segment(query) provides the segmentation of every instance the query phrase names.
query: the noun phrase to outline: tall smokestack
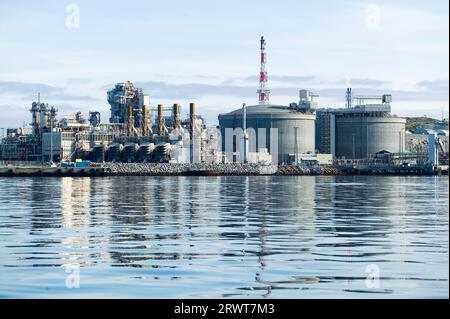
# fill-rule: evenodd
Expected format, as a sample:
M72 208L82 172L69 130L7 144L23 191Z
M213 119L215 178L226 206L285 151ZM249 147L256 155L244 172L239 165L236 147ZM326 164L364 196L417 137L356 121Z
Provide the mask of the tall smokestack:
M133 107L130 105L127 110L127 136L131 136L133 131Z
M175 129L180 129L181 127L181 121L180 108L179 104L174 104L173 107L173 112L172 110L173 116L173 124Z
M346 107L348 108L352 108L353 101L352 90L351 88L347 88L346 91Z
M165 126L163 114L163 108L162 104L158 104L157 106L158 122L158 132L160 135L164 135L165 133Z
M150 117L150 113L149 109L147 105L143 105L142 108L142 135L145 136L150 136L152 135L152 131L150 127L151 120Z
M266 43L264 38L265 37L261 36L260 43L260 67L259 84L259 88L257 92L259 97L259 103L260 105L269 103L269 97L270 91L267 87L267 82L268 80L266 68L266 56L265 47Z

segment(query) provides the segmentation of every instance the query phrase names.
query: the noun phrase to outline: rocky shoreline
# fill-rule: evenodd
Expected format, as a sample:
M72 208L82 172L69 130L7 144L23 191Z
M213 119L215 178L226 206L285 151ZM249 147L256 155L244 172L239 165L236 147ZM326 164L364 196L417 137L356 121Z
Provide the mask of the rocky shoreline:
M182 176L186 175L190 176L213 175L232 175L241 176L264 175L273 175L277 173L278 167L274 165L248 164L237 163L215 164L200 163L196 164L160 163L103 163L101 164L93 164L87 167L49 167L34 165L36 166L10 166L0 167L0 176L103 176Z
M218 164L209 164L205 163L191 164L176 164L163 163L159 164L141 163L106 163L101 166L106 168L110 171L110 175L155 175L159 176L182 175L274 175L277 171L277 166L273 165L245 164L240 163Z
M26 166L14 166L12 165L0 167L0 176L14 177L19 176L58 176L62 177L67 176L113 176L262 176L273 175L277 176L302 175L326 175L330 176L343 175L448 175L448 167L445 169L433 170L429 168L417 166L412 166L404 167L400 166L372 167L352 167L316 166L300 167L292 165L280 165L248 164L238 163L216 164L201 163L193 164L161 163L104 163L100 164L94 163L89 166L83 167L68 167L32 165Z

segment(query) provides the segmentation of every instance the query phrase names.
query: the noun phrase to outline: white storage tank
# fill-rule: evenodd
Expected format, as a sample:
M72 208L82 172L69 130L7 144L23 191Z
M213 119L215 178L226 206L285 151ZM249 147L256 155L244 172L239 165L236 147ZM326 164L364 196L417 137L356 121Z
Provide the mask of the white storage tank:
M272 155L278 153L278 163L290 163L294 161L295 154L314 154L315 148L315 115L310 112L303 112L287 106L270 104L264 105L255 105L246 107L246 124L249 137L248 151L253 152L261 148L267 148ZM226 137L226 129L243 128L243 110L240 108L236 110L225 114L220 114L218 118L222 137L222 150L227 152ZM241 153L240 145L240 141L234 143L234 151ZM227 161L239 161L239 158L229 159L228 157ZM278 145L277 150L273 149L277 141Z

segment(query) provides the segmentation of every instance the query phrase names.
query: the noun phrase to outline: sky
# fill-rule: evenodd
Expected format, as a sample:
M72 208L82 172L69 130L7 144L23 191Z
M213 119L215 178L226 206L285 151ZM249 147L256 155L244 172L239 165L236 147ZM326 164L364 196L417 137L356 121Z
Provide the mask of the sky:
M125 2L99 1L39 1L1 0L0 6L0 128L29 125L31 104L40 92L41 100L57 107L60 117L80 111L87 115L90 110L100 111L104 122L110 117L106 93L115 83L129 80L149 94L152 105L163 104L168 106L177 103L181 104L183 115L187 114L189 102L196 102L198 112L205 117L208 125L217 125L217 115L240 107L242 103L257 104L259 64L259 39L262 34L266 38L268 85L271 90L270 103L285 104L298 101L298 89L309 89L320 94L319 107L344 107L345 87L350 85L356 94L378 94L389 93L393 95L392 113L402 116L448 117L449 97L449 9L447 0L415 1L337 1L329 0L311 1L287 0L267 1L239 0L141 1L129 0Z

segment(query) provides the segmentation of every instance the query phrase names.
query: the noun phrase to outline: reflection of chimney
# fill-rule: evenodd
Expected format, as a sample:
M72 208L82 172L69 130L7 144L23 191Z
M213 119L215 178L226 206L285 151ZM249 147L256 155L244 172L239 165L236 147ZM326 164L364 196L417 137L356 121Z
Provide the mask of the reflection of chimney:
M165 131L165 126L163 114L163 108L162 104L158 104L157 108L158 120L158 132L160 135L164 135Z
M179 104L174 104L173 107L173 122L174 129L180 129L181 127L181 121L180 108Z
M194 103L190 103L189 105L190 109L190 161L192 164L194 159L193 152L193 141L194 133L195 115L195 105Z

